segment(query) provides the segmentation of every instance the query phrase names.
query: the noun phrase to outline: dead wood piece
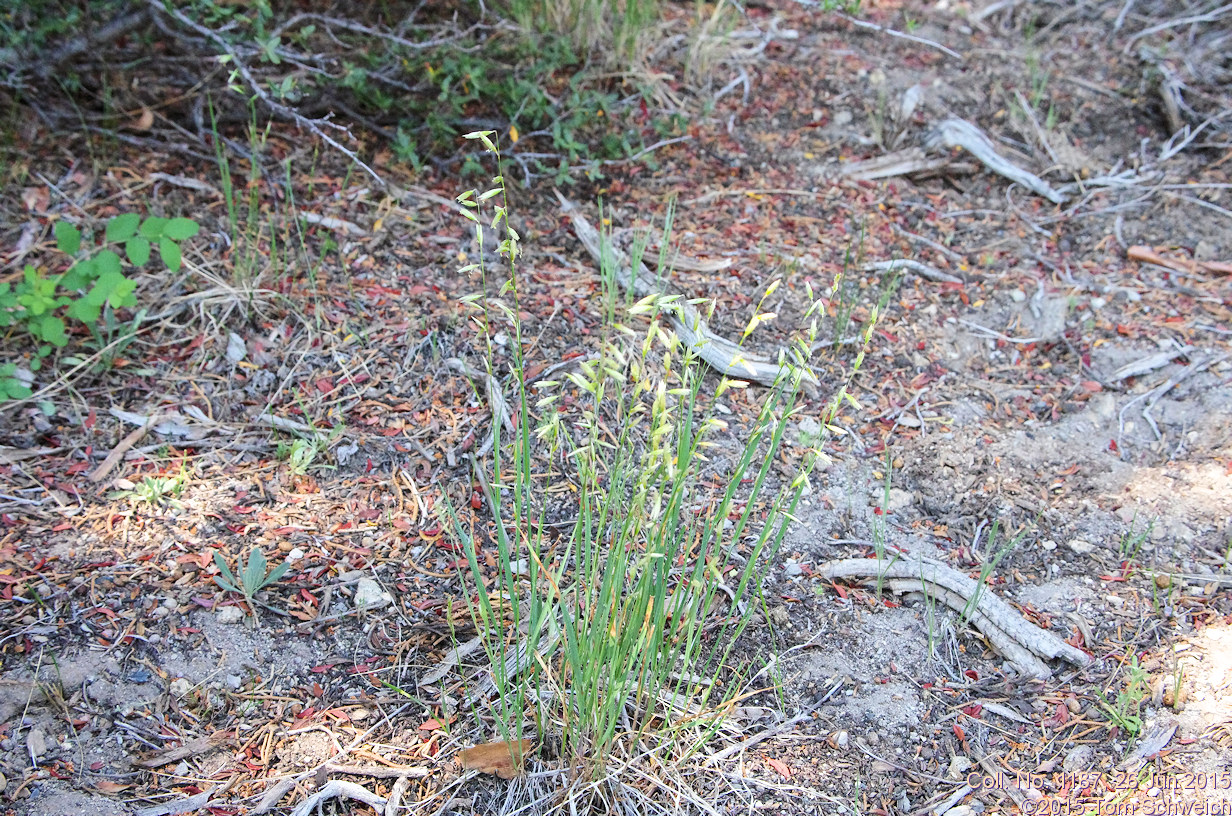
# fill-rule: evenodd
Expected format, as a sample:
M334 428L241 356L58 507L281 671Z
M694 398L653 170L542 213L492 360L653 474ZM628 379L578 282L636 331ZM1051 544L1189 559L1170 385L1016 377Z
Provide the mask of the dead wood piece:
M1014 165L999 154L992 142L978 127L960 118L952 117L942 121L933 129L926 141L926 148L934 149L941 145L948 148L962 147L978 159L992 171L1022 185L1058 205L1066 200L1066 196L1035 175Z
M54 455L62 451L63 447L48 447L24 449L6 446L0 446L0 465L10 465L28 459Z
M844 559L830 562L820 567L819 574L829 580L844 578L877 578L915 582L910 586L915 589L925 589L946 604L968 612L971 622L981 629L994 647L1028 675L1046 677L1050 673L1040 660L1059 658L1078 666L1087 666L1091 660L1088 655L1052 634L1030 623L1005 602L974 580L940 563L919 559L902 559L888 562L875 559ZM943 590L956 597L951 598Z
M669 307L672 325L686 347L692 349L708 364L719 372L734 378L753 381L769 387L783 378L785 382L791 374L787 366L771 362L764 356L748 351L739 345L711 332L696 308L684 301L678 301ZM597 263L612 262L616 268L616 277L620 286L631 291L638 297L663 293L650 272L640 263L635 271L626 256L615 247L605 246L599 234L582 214L577 206L557 192L563 210L571 219L578 237ZM815 385L816 379L808 374L808 385Z
M1187 345L1182 347L1166 350L1129 363L1119 368L1110 378L1110 382L1118 382L1125 379L1145 374L1167 365L1177 358L1188 355L1195 347Z
M319 803L331 798L350 798L364 803L376 809L384 806L386 802L385 798L357 784L339 780L332 780L302 802L292 811L291 816L308 816Z
M969 612L968 621L982 633L993 649L1011 663L1023 675L1040 679L1051 677L1051 670L1041 660L1015 641L985 615L977 610L968 610L969 599L920 579L891 579L884 585L897 595L918 592L960 613Z
M293 777L288 777L278 781L264 794L258 804L251 812L251 816L259 816L272 810L282 798L296 786L298 780Z
M355 776L365 776L373 778L422 778L428 776L430 772L428 768L420 766L349 765L329 763L321 767L327 772Z
M921 147L911 147L862 161L845 163L840 171L840 175L855 180L874 180L888 177L903 176L944 170L953 163L949 156L929 157Z
M177 816L181 814L194 813L206 807L213 795L213 791L204 791L192 796L136 810L136 816Z
M961 278L942 271L924 263L908 259L896 259L894 260L872 262L864 265L864 271L875 271L892 272L905 269L931 281L961 284L965 282Z
M396 816L400 808L402 796L404 795L409 785L410 777L404 775L398 777L393 786L385 806L383 816Z

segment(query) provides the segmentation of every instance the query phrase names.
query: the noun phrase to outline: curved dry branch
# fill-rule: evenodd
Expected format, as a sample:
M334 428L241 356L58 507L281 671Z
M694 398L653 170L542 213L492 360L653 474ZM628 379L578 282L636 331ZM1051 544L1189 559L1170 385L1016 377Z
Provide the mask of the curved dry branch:
M682 300L671 305L670 317L674 329L687 347L695 350L699 357L716 370L733 378L752 381L770 387L788 374L787 364L771 362L766 356L748 351L738 344L712 332L696 308ZM575 205L557 191L563 212L570 217L576 234L597 263L603 264L605 260L614 264L619 285L639 297L655 294L663 294L661 287L655 283L654 276L640 263L635 271L629 258L615 246L604 246L599 234ZM807 385L815 385L816 381L810 373Z
M1028 621L1008 604L978 582L945 565L925 559L902 559L888 562L875 559L844 559L829 562L819 567L818 574L829 580L848 578L871 578L885 580L894 592L923 591L950 607L964 613L972 624L981 631L996 650L1009 660L1022 674L1043 679L1052 674L1042 660L1060 658L1081 668L1092 662L1089 655Z

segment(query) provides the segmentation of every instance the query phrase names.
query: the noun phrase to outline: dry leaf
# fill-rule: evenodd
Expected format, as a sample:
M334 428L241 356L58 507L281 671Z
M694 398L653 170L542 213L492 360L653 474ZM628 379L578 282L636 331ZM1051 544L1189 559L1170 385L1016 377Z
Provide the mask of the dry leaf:
M49 206L50 202L50 191L45 187L28 187L23 189L21 197L23 203L27 210L34 213L45 213Z
M143 108L142 112L139 116L128 123L128 127L133 130L140 131L148 131L152 126L154 122L154 113L148 108Z
M103 779L95 782L95 787L99 792L110 795L119 793L131 787L130 784L119 783L109 780Z
M521 773L523 756L534 747L532 740L519 740L516 758L513 744L505 741L492 742L463 750L460 755L460 762L464 770L473 770L483 773L495 774L503 779L511 779Z
M768 765L785 779L791 779L792 774L790 768L783 762L777 759L770 758L766 760Z

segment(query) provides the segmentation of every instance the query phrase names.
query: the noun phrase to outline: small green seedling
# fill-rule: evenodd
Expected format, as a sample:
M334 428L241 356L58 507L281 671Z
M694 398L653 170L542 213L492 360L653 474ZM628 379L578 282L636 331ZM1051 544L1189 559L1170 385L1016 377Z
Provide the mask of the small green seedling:
M128 499L133 502L147 504L155 508L169 506L175 509L182 509L183 505L178 499L182 493L187 480L187 472L182 472L172 476L145 476L142 481L135 484L120 482L126 489L114 492L109 497L117 499Z
M242 568L238 581L220 553L216 551L214 555L214 562L220 573L214 577L215 582L225 590L243 596L255 619L257 602L255 598L256 593L280 580L290 568L290 562L285 561L267 572L267 560L260 548L253 548L249 554L246 566ZM237 559L237 569L242 565Z
M1115 702L1110 702L1104 695L1100 695L1099 703L1108 717L1111 724L1127 734L1131 740L1137 736L1143 725L1140 713L1141 703L1150 695L1146 671L1139 666L1137 658L1135 656L1131 663L1125 689L1117 695Z
M328 434L320 434L311 438L301 437L289 443L281 442L277 445L276 458L287 463L290 473L295 476L303 476L315 469L330 469L334 466L318 461L340 435L343 427L340 426Z

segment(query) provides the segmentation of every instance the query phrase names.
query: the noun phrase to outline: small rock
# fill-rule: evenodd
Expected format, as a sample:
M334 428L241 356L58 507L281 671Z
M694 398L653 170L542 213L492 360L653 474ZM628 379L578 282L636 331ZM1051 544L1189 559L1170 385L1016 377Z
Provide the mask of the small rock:
M232 691L238 690L240 688L242 681L239 675L229 674L224 679L224 683L227 688Z
M176 697L183 698L193 690L193 684L185 678L177 678L171 682L169 689L171 694Z
M240 623L244 617L243 611L237 606L224 606L215 613L216 621L221 624L228 625L232 625Z
M888 500L882 510L889 512L897 512L910 507L914 502L914 495L909 491L898 488L891 488L888 494ZM874 496L874 501L879 507L887 498L884 493L878 491Z
M1094 759L1094 750L1093 746L1087 745L1080 745L1071 750L1067 754L1062 762L1062 770L1067 773L1076 773L1089 770Z
M1041 542L1041 546L1044 550L1048 551L1052 551L1056 549L1057 545L1055 541L1048 539Z
M36 758L44 756L47 752L46 737L40 728L35 727L30 729L26 738L26 744L30 754Z
M287 553L286 560L293 563L304 558L306 554L302 548L294 547Z
M1014 289L1009 292L1009 296L1014 303L1021 303L1025 301L1027 297L1026 293L1020 289Z
M1211 242L1202 238L1196 245L1193 253L1195 260L1202 261L1212 261L1217 259L1218 255L1218 248Z
M1075 553L1081 555L1087 555L1094 551L1094 545L1082 539L1073 539L1067 542L1067 546Z
M790 616L786 606L780 605L770 609L770 619L772 624L777 627L786 627L790 621Z
M358 580L354 597L356 607L368 610L373 610L382 608L393 603L393 598L372 578L366 576Z
M787 559L784 565L783 570L786 577L797 577L803 573L802 566L792 559Z

